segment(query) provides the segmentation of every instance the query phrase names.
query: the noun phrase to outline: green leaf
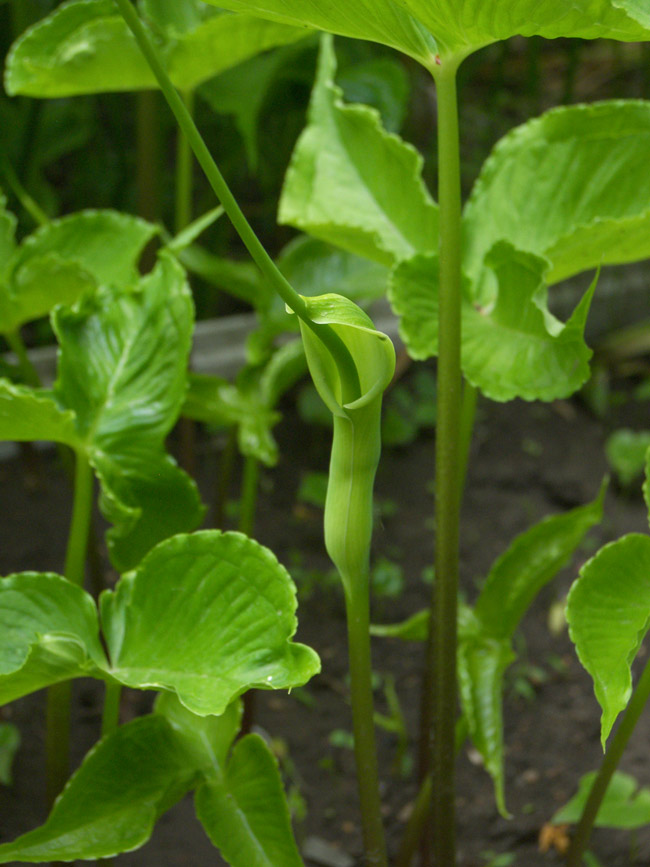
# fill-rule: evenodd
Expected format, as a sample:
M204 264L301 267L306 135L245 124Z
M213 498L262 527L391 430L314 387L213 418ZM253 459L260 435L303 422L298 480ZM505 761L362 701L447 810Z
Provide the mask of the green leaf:
M383 637L398 638L408 641L425 641L427 637L430 614L429 609L423 609L400 623L392 624L372 624L370 630L372 635Z
M457 661L459 689L462 707L472 742L483 758L484 765L494 782L496 802L500 813L505 817L509 816L505 802L502 693L504 672L515 658L509 640L492 638L484 632L480 623L475 623L468 627L463 621L470 621L476 618L468 608L464 618L461 612Z
M550 400L570 396L588 379L591 353L583 338L585 322L595 287L594 281L566 324L560 322L548 311L545 282L546 262L534 255L517 250L506 242L499 242L484 260L496 279L499 294L487 304L472 297L473 288L466 280L462 305L462 368L466 379L493 400L506 401L514 398ZM395 267L389 285L389 297L394 310L401 317L400 334L412 358L425 360L438 352L438 285L439 273L437 256L417 256Z
M0 783L9 787L12 783L12 766L15 755L21 743L21 739L19 729L14 725L10 723L0 723Z
M604 547L581 569L579 577L572 587L568 599L567 616L571 636L582 664L593 679L596 697L602 709L601 738L604 746L617 716L626 706L632 691L631 664L650 625L650 537L637 534L630 534Z
M436 50L434 40L421 24L404 11L405 4L398 0L332 0L326 4L319 0L208 0L219 7L237 12L248 13L300 27L310 27L342 35L386 44L425 63L431 63Z
M15 233L17 222L16 216L6 209L6 198L0 189L0 281L4 280L7 268L16 248Z
M258 387L245 388L238 385L234 385L223 379L209 375L191 374L189 381L189 388L182 411L184 416L215 426L237 426L239 451L244 455L255 457L269 467L275 465L278 459L278 449L271 432L281 416L267 404Z
M102 672L108 666L99 640L97 612L92 598L82 590L58 575L25 572L0 579L0 629L3 639L0 649L0 703L4 704L49 685L75 677L88 676L102 677Z
M331 38L323 37L317 77L309 110L309 122L296 147L287 175L279 208L279 220L353 252L387 265L396 260L408 258L417 252L433 251L437 246L438 209L429 196L421 179L422 159L413 147L383 129L378 111L365 106L343 104L341 90L334 82L336 60Z
M493 565L476 602L474 610L483 630L495 638L508 638L512 636L521 619L538 593L567 563L590 529L602 520L604 498L607 486L605 481L601 487L598 497L592 502L561 514L548 517L518 536Z
M232 867L278 867L302 867L303 863L292 834L290 818L276 761L259 735L248 735L236 743L226 769L220 768L199 787L196 794L196 808L197 814L211 840Z
M575 0L568 5L564 0L521 0L515 4L510 0L435 0L403 0L403 6L435 35L441 55L464 56L483 46L518 35L528 36L537 35L552 39L560 37L595 38L611 38L635 42L649 37L638 21L622 10L623 0Z
M628 429L619 429L609 436L605 444L605 451L609 463L622 486L628 486L642 475L645 467L647 453L650 446L650 431L635 431Z
M56 306L73 304L82 293L96 289L96 281L78 263L66 261L56 254L51 253L44 256L31 258L17 271L11 284L0 287L0 312L2 332L7 333L18 330L23 324L47 314Z
M74 413L59 406L49 393L36 391L19 385L14 385L7 380L0 379L0 440L15 441L33 441L43 439L67 444L75 447L79 445L80 439L76 429Z
M0 863L93 860L112 856L138 848L148 840L158 817L184 794L192 786L197 770L170 722L160 714L152 714L132 721L102 740L90 751L57 800L45 824L12 842L0 845Z
M154 271L140 282L135 290L106 289L83 299L75 309L58 309L52 321L60 342L59 373L54 392L59 403L75 412L77 432L102 484L101 505L107 518L116 524L108 538L114 564L121 570L133 567L151 546L171 534L196 528L203 515L197 488L164 452L164 439L177 418L185 395L187 361L190 349L194 310L183 270L169 255L163 255Z
M650 823L650 788L640 788L636 778L616 770L611 779L595 820L594 826L629 830L640 828ZM595 771L583 776L580 781L578 791L574 797L552 817L553 824L575 823L579 821L597 775Z
M367 61L354 63L337 76L337 81L342 89L346 101L374 106L380 113L383 125L389 132L397 133L401 129L407 113L410 93L409 77L401 58L381 57Z
M128 28L111 0L73 0L57 9L22 35L13 46L7 61L6 86L9 94L41 97L57 97L106 92L157 88L157 82ZM302 30L248 16L212 13L208 16L200 16L180 27L169 26L158 34L168 71L174 84L181 90L191 90L219 73L268 48L302 39L306 33Z
M22 268L37 260L53 256L65 261L78 264L101 285L134 285L139 278L138 261L145 246L158 232L157 227L133 216L108 210L94 211L89 210L80 212L51 222L39 229L23 241L12 264L14 280L20 281Z
M465 209L466 269L474 278L480 271L483 259L494 243L504 238L516 247L548 259L551 265L545 279L550 284L599 265L636 261L650 256L650 182L646 159L650 142L650 103L629 100L559 108L513 130L501 140L487 160Z
M289 641L296 630L296 590L289 576L270 551L241 534L207 531L187 536L177 536L162 543L150 552L135 571L124 576L115 591L104 593L101 600L102 621L112 662L111 674L122 683L139 688L167 689L176 693L184 706L201 715L222 713L231 700L251 687L278 689L301 685L320 669L317 655L309 648Z

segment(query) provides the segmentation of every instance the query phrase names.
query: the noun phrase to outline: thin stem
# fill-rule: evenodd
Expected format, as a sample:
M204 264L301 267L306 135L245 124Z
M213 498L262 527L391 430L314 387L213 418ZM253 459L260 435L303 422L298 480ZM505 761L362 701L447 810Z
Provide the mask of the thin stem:
M362 826L366 863L372 867L387 867L387 852L381 816L381 805L379 793L379 779L375 737L369 622L369 582L355 578L344 582L346 599L351 698L353 720L354 746L362 819Z
M28 192L18 177L8 158L4 155L0 157L0 166L2 171L9 186L24 209L32 218L38 226L49 224L49 217Z
M192 219L193 173L193 156L189 140L183 130L179 128L178 132L176 150L176 175L175 230L177 234L189 225ZM182 93L182 98L189 116L193 118L194 102L194 91L187 91Z
M228 498L237 448L237 427L233 425L228 432L226 443L223 449L219 463L214 493L212 525L217 528L222 528L224 523L226 502Z
M304 299L293 288L279 270L255 234L240 208L210 153L183 101L171 82L158 53L141 22L130 0L114 0L151 68L168 103L206 176L208 181L254 261L270 284L283 300L293 311L321 340L335 359L343 380L355 383L355 392L361 394L357 370L349 351L341 339L331 327L313 322Z
M608 748L576 829L567 856L567 867L580 867L597 815L611 779L618 765L632 733L650 697L650 662L648 662L635 689L622 720Z
M455 819L455 753L454 749L457 709L456 660L457 644L457 608L459 545L459 480L461 476L461 450L460 445L462 390L460 355L461 321L461 198L458 115L456 75L458 64L451 59L432 69L436 81L438 101L439 192L440 219L439 344L437 376L438 414L436 434L435 507L436 531L435 574L424 686L421 739L422 746L433 736L430 760L421 768L422 780L431 769L434 778L433 809L434 853L437 867L453 867L456 862Z
M429 819L432 790L432 775L427 775L421 785L403 837L398 854L395 867L410 867L421 839L425 826Z
M105 736L112 733L118 728L119 724L120 707L122 690L121 685L115 682L106 682L105 687L105 694L102 719L101 735Z
M71 682L54 684L48 691L46 717L47 726L46 735L46 763L47 799L50 806L63 788L69 776L69 757L71 702ZM90 465L85 455L78 452L76 458L73 512L68 540L65 564L65 576L72 583L79 587L83 586L85 560L91 514L93 483L93 477Z
M246 456L244 465L240 503L239 530L249 536L253 535L257 502L259 477L259 462L254 456Z
M29 358L26 348L19 331L15 330L3 334L11 350L16 356L18 360L21 377L24 383L34 388L41 388L41 383L40 378L36 369Z

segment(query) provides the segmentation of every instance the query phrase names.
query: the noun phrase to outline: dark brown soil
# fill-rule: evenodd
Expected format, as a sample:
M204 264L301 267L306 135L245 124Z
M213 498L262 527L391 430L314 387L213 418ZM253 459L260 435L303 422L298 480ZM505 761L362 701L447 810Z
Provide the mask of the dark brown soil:
M600 543L631 531L647 531L646 509L640 496L609 490L605 519L591 543L541 596L525 620L517 644L522 656L509 680L506 700L507 798L512 820L501 819L495 809L491 783L469 748L463 750L458 765L459 867L484 867L495 854L512 853L517 867L551 867L562 862L556 854L539 852L539 830L574 792L578 778L599 764L599 711L588 676L581 669L565 631L555 635L548 628L549 609L566 594L580 564ZM481 404L463 513L462 590L471 602L482 577L514 536L544 516L593 499L607 470L603 449L607 429L577 403L534 405L517 402L507 405ZM358 859L360 840L352 752L329 741L333 730L351 730L346 681L346 648L343 603L338 589L318 586L308 595L301 593L298 638L315 648L323 660L323 673L298 694L259 693L257 725L284 744L293 765L290 782L298 787L308 809L297 829L300 840L315 835ZM411 447L386 451L378 476L377 494L398 504L394 516L384 517L375 539L376 552L402 564L407 586L400 598L375 602L375 620L396 621L425 606L430 592L420 575L432 558L432 496L427 483L433 476L433 438L424 435ZM321 515L317 509L295 502L302 471L327 469L328 433L301 425L291 416L279 428L283 457L277 469L265 473L256 536L290 566L300 551L303 567L329 568L321 542ZM27 488L19 461L0 463L0 572L61 569L70 507L70 490L53 457L44 458L44 477L35 490ZM0 839L8 840L43 820L41 695L20 701L2 711L21 728L23 744L15 761L14 787L0 789ZM188 799L161 819L150 843L139 851L116 859L116 866L217 865L219 860L193 815ZM374 670L392 674L412 739L416 734L421 646L380 639L374 644ZM386 819L391 847L396 848L415 789L413 778L393 772L396 737L378 731ZM629 834L597 831L592 847L605 867L650 864L650 832ZM76 763L98 735L101 695L92 683L77 684L78 710L73 743ZM643 782L650 783L650 760L647 748L650 718L642 719L622 766ZM142 697L130 694L123 710L126 717L144 709ZM204 478L206 493L212 483L209 465ZM519 694L527 685L529 698ZM377 691L380 711L384 697Z

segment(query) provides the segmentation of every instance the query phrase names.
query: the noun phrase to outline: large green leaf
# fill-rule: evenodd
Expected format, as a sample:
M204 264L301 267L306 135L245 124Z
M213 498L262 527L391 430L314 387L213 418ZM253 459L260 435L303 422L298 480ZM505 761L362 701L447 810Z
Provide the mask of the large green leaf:
M157 82L112 0L73 0L60 7L24 34L13 46L7 61L6 85L8 93L40 97L61 97L81 94L154 88ZM169 73L175 85L182 90L192 89L221 72L266 49L303 38L305 34L303 30L249 16L211 13L185 22L185 26L167 26L158 35ZM146 6L151 12L153 3Z
M385 43L415 57L430 68L434 66L436 54L461 58L483 46L520 34L525 36L540 35L548 38L567 37L591 38L602 37L631 41L647 39L650 31L650 15L645 0L575 0L568 7L565 0L478 0L332 0L326 4L315 0L209 0L222 7L242 12L250 12L271 19L310 26L347 36Z
M596 697L602 707L601 738L604 746L617 716L626 706L632 692L631 664L650 625L650 537L638 534L630 534L602 548L582 569L569 594L567 611L570 633L581 662L593 679Z
M145 245L158 233L158 227L134 216L109 210L86 210L52 221L39 229L23 241L12 264L15 280L20 278L20 269L33 260L53 255L79 265L101 285L132 285L139 279L138 262Z
M330 0L326 4L320 0L208 0L218 7L238 12L254 14L268 19L302 27L311 27L350 37L379 42L393 47L425 63L431 63L436 52L434 40L424 27L404 10L405 4L400 0Z
M197 771L188 752L168 721L161 714L152 714L132 721L102 740L90 751L57 800L46 822L40 827L0 846L0 863L65 861L100 859L138 848L148 840L158 817L184 794L191 787Z
M511 0L403 0L402 5L435 35L441 54L454 54L462 56L482 46L518 35L529 36L595 38L601 37L632 41L648 38L648 33L633 16L632 4L642 5L643 0L632 0L628 14L621 8L627 0L572 0L571 4L563 0L520 0L514 4Z
M294 841L276 762L259 736L248 735L228 755L240 725L241 710L239 701L230 705L221 716L198 717L185 709L170 694L159 695L154 713L130 722L101 740L88 754L63 791L44 825L0 847L0 863L60 860L96 860L139 848L149 839L156 819L190 789L197 788L196 807L209 835L233 867L298 867L302 864Z
M279 219L353 252L385 264L408 258L417 252L430 252L437 248L438 209L429 197L421 178L422 159L415 149L383 129L378 111L365 106L344 104L341 90L334 82L336 60L331 38L323 37L317 77L309 110L309 122L296 147L287 175L279 209Z
M592 502L561 514L548 517L518 536L504 553L494 563L473 609L484 630L495 638L511 637L523 616L542 587L548 583L568 561L590 529L602 520L606 484L604 482L597 498Z
M518 248L547 258L551 265L545 279L552 284L575 273L602 265L633 261L650 256L650 174L647 170L647 156L650 145L650 103L630 100L556 109L512 131L501 140L487 160L465 209L466 269L474 278L479 274L484 257L494 243L504 238Z
M498 288L496 298L485 304L473 295L475 288L465 281L462 308L462 368L466 379L493 400L506 401L515 398L550 400L568 396L577 390L588 378L591 352L583 340L585 322L595 287L595 281L564 325L550 314L547 305L545 279L547 262L532 254L517 250L506 242L498 242L488 254L484 263L492 272ZM438 353L438 259L436 255L415 257L398 265L392 273L389 288L389 298L396 313L401 316L400 333L412 358L424 359Z
M111 211L84 211L49 223L25 239L17 249L11 246L9 258L0 264L5 277L0 287L0 330L6 333L16 330L25 323L48 313L58 304L71 305L79 296L101 284L132 284L138 280L137 263L143 248L156 232L156 227L137 218Z
M60 681L83 676L100 676L107 666L106 659L99 640L97 611L91 598L83 591L60 576L51 574L21 573L0 580L0 704L4 704L14 699Z
M112 664L111 674L123 683L140 688L157 688L175 691L184 705L197 714L221 714L230 701L250 687L277 689L303 684L320 669L317 655L306 646L289 642L296 629L294 584L270 551L241 534L208 531L166 540L150 552L135 571L124 576L114 592L106 592L101 599L102 620Z
M594 823L596 827L627 829L635 829L650 824L650 788L640 788L636 778L617 770L612 777L606 791ZM577 823L580 819L597 775L595 771L581 777L577 794L563 807L555 813L552 820L553 824Z
M199 787L196 794L196 811L209 837L231 867L302 867L302 863L292 832L289 814L276 761L260 736L252 734L245 737L235 745L226 768L220 768Z
M195 484L165 455L164 440L180 412L185 393L187 360L189 355L193 317L192 299L182 269L171 257L163 256L155 270L142 280L134 292L109 288L86 298L74 309L58 309L53 321L60 342L59 373L54 392L60 404L75 411L77 428L86 452L103 485L101 504L107 517L117 525L108 537L114 564L121 569L133 567L151 546L171 534L196 527L203 514Z

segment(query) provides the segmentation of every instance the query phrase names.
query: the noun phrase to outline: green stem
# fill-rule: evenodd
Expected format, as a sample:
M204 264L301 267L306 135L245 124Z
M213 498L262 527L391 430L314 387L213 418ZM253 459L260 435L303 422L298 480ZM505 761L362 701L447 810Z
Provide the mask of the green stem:
M176 175L175 228L176 235L192 221L193 171L193 158L190 143L185 133L179 128L177 139L176 156ZM182 99L189 116L193 118L194 102L194 91L187 91L182 94Z
M356 366L347 347L332 328L312 321L306 302L293 288L279 270L255 234L240 208L210 153L183 101L173 85L155 48L130 0L114 0L127 24L131 30L161 89L177 121L188 141L212 188L253 259L269 283L288 306L321 340L335 359L343 380L355 382L357 395L361 393Z
M105 694L102 719L101 735L105 736L112 733L118 728L119 724L120 707L122 690L121 684L107 681L105 685Z
M650 662L648 662L635 689L622 720L609 746L584 808L583 813L577 826L567 856L567 867L580 867L597 815L611 779L618 765L632 733L650 697Z
M137 207L139 215L150 222L156 222L160 216L160 190L159 177L160 155L159 140L158 95L157 91L142 91L137 94L136 101L136 159Z
M239 530L250 537L254 531L255 515L257 503L259 477L260 473L259 461L254 456L246 456L244 465L240 503Z
M233 425L229 429L226 442L222 452L218 468L214 493L213 506L212 525L217 528L222 529L224 524L225 514L225 508L230 488L234 464L237 451L237 427Z
M24 209L32 218L38 226L47 225L49 222L49 217L28 192L20 180L9 160L5 155L0 158L0 167L10 188Z
M379 779L375 735L369 624L369 581L367 575L363 581L356 576L344 580L346 601L351 699L353 720L354 748L360 799L365 856L365 863L371 867L387 867L387 852L381 816L381 805L379 793Z
M46 739L46 761L47 799L50 806L63 788L69 776L69 756L71 701L71 682L64 682L53 685L48 691L46 717L47 724ZM85 561L92 506L93 480L92 470L86 456L78 452L76 458L73 512L68 540L65 564L65 577L72 583L79 587L83 586Z
M433 825L435 862L440 867L453 867L456 862L455 807L455 736L457 712L456 656L457 652L457 603L459 560L459 482L461 470L460 440L462 395L461 357L461 202L459 136L456 75L458 63L447 60L433 70L436 81L438 101L439 191L440 222L439 341L437 376L438 414L436 433L435 494L436 541L432 615L429 665L433 668L433 691L429 698L429 720L433 715L433 740L431 767L435 783L433 797Z
M421 785L400 846L395 867L410 867L416 852L426 825L429 819L432 790L432 775L427 775Z
M3 334L11 350L16 356L18 360L21 377L24 383L36 389L41 387L41 382L37 371L33 364L29 358L26 348L19 331L15 330Z

